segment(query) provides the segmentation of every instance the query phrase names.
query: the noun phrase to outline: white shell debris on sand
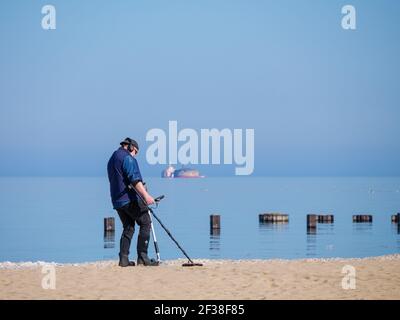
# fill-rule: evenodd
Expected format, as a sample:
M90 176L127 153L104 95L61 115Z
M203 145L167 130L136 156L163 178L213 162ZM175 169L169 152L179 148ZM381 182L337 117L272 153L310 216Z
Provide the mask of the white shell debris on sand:
M47 262L41 261L33 262L27 261L29 262L20 262L16 263L7 261L5 262L1 262L0 265L0 269L29 269L41 267L49 265L59 266L60 265L59 263L51 262Z

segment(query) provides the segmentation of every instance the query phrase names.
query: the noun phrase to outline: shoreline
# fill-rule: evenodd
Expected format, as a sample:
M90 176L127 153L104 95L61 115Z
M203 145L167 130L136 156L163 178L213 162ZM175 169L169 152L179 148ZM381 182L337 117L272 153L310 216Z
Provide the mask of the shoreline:
M286 259L282 258L262 259L217 259L191 258L195 262L199 262L205 264L237 263L248 262L261 262L259 263L268 262L316 262L345 261L380 260L400 260L400 253L398 254L392 254L376 256L360 257L352 257L348 258L344 257L316 258L304 258ZM0 270L6 270L29 269L51 265L57 267L70 267L91 266L100 266L104 267L118 264L118 260L104 260L81 262L73 263L75 262L69 262L63 263L51 261L50 262L38 260L39 261L22 261L18 262L4 261L0 261ZM180 259L162 260L161 267L166 266L177 266L187 261L187 259L179 258Z
M41 262L0 263L0 299L117 299L152 300L190 300L285 299L400 299L400 273L400 254L361 258L311 258L291 260L282 259L224 260L194 259L194 261L203 263L204 267L193 267L185 268L180 266L186 259L168 260L158 267L135 267L119 268L116 260L69 264L61 264ZM44 288L43 283L50 269L53 269L55 278L54 289ZM349 267L354 269L355 288L344 288L343 283L347 281Z

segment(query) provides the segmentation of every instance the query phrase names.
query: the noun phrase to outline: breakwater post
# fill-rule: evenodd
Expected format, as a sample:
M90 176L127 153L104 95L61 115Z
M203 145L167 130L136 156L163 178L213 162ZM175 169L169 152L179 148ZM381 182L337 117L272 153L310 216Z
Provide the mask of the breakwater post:
M372 223L373 219L373 216L371 215L353 215L353 223L364 223L369 222L367 223Z
M108 217L104 218L104 232L107 233L105 232L115 231L115 222L114 217Z
M321 214L319 215L318 216L318 223L333 223L334 221L334 215L328 214Z
M318 220L318 216L314 214L308 214L307 217L307 233L316 233L317 224Z
M259 222L262 223L285 223L289 222L289 216L288 214L276 213L262 213L264 214L259 214Z
M210 215L210 234L213 235L218 235L220 234L221 224L221 220L220 215L218 215L212 214L214 215Z

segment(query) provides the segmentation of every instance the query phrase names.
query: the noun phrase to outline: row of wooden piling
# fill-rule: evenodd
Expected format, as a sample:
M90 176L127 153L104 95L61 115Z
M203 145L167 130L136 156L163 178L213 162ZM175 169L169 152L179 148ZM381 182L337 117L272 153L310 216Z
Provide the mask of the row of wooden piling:
M105 218L104 219L104 232L116 231L115 230L115 221L114 217L107 217ZM220 229L220 215L210 215L210 229Z
M276 223L282 222L284 223L289 221L289 216L288 214L272 213L268 213L264 214L260 214L259 217L259 222L264 223L271 223L278 222Z
M308 214L307 217L307 229L313 229L317 227L317 223L334 223L334 215L330 214ZM273 213L264 213L259 215L259 223L289 223L289 214ZM221 219L220 215L212 214L214 215L210 215L210 230L213 232L219 231L221 228ZM372 223L373 219L373 216L364 214L365 215L353 215L353 222L356 223L366 223L364 222ZM107 232L111 231L115 231L115 222L113 217L104 218L104 231ZM398 224L400 227L400 213L391 216L391 221Z
M373 216L371 215L353 215L353 222L357 223L368 222L373 222Z

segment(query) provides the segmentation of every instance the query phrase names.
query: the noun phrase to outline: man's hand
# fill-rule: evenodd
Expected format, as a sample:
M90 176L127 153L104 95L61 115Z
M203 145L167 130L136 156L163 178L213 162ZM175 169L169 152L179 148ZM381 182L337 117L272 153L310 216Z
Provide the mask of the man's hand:
M147 205L151 205L155 203L155 202L154 198L150 195L149 194L144 198L145 200Z
M146 203L147 205L151 205L155 203L155 201L153 197L148 193L145 187L141 181L140 181L136 183L135 188L138 193L139 193Z

